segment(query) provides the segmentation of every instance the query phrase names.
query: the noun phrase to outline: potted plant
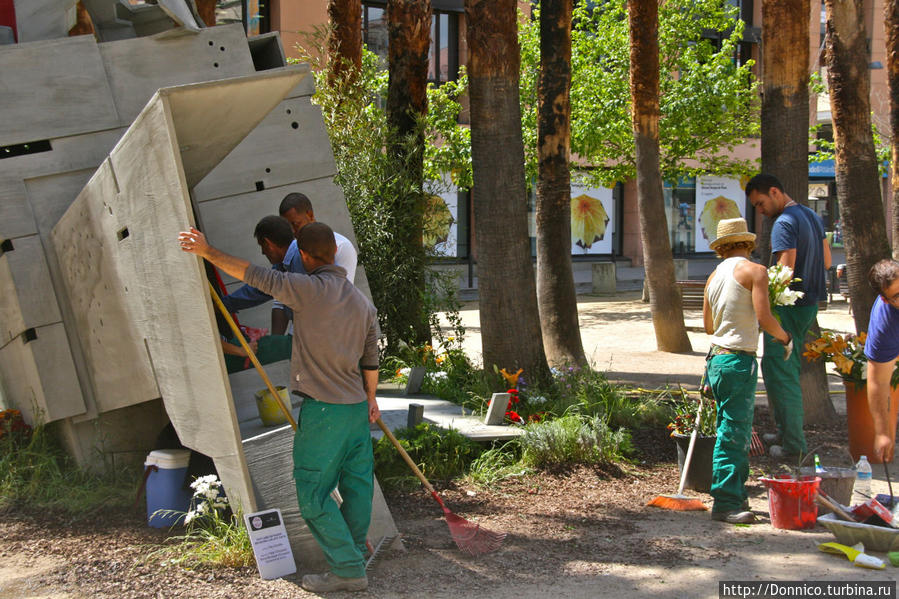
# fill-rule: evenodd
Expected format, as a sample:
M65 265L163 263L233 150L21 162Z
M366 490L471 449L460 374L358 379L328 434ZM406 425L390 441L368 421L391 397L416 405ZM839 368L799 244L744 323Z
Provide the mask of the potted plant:
M864 351L866 333L862 331L859 335L843 334L825 330L821 337L807 344L803 355L810 360L823 360L834 364L836 374L842 379L846 392L847 418L849 449L855 461L862 455L867 455L869 460L876 463L873 458L873 422L868 408L866 384L867 360ZM890 410L891 426L895 429L899 407L899 364L892 374Z
M691 461L685 482L685 487L702 492L709 492L712 480L712 460L716 437L716 420L717 416L715 402L710 393L703 392L698 434ZM674 419L667 425L675 442L677 447L679 469L682 473L689 442L696 422L697 412L700 408L699 398L690 396L682 387L674 397Z

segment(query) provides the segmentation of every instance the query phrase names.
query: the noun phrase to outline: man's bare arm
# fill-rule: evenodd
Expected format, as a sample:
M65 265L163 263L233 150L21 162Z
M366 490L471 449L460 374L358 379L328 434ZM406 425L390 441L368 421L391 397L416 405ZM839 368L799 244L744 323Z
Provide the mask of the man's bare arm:
M210 245L207 241L205 235L191 226L189 231L181 232L178 238L183 251L197 255L205 259L232 277L245 281L245 275L250 262L227 254Z
M869 360L867 367L867 395L869 410L872 417L874 432L874 442L873 447L875 455L881 458L887 462L892 461L895 443L895 430L889 424L890 388L890 379L896 361L882 363Z
M795 265L797 252L796 248L791 248L777 253L777 263L788 267L795 271Z
M823 265L825 270L829 269L832 265L832 256L831 252L830 245L826 236L823 242Z
M369 411L369 420L372 424L380 418L380 412L376 397L376 391L380 372L376 369L362 369L364 387L366 392Z
M707 280L704 290L703 297L703 321L705 332L710 335L714 334L714 323L708 296L708 287L714 275L714 270Z

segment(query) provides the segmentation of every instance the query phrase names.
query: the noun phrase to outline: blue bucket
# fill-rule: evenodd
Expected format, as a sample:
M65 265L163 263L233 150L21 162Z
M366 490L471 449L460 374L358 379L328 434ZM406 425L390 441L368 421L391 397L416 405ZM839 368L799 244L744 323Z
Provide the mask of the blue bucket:
M145 462L145 470L150 470L146 483L147 515L149 526L159 528L169 528L182 521L185 513L189 510L193 490L184 485L191 451L183 449L152 450ZM165 513L157 513L161 510L168 511Z

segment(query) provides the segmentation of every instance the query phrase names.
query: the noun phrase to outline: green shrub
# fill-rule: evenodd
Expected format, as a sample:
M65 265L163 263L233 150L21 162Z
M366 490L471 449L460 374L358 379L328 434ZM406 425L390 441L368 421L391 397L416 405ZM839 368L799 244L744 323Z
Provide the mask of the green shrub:
M469 480L475 483L488 486L495 484L500 481L511 477L525 475L531 473L533 469L521 463L521 446L517 439L507 443L501 447L488 449L472 462L468 474Z
M8 434L0 435L0 508L7 508L19 505L26 505L31 508L60 510L72 515L85 514L100 506L111 507L121 507L129 505L133 500L133 494L139 483L140 470L126 471L110 471L103 474L93 473L78 466L63 450L49 426L38 425L28 435Z
M454 430L444 430L427 423L422 423L413 429L403 428L395 430L395 436L425 476L432 480L448 480L464 474L471 462L481 454L482 447ZM417 478L395 448L385 436L374 443L374 456L375 472L381 485L394 488L412 486L417 483Z
M554 465L577 463L595 464L610 463L623 458L632 451L629 433L623 429L612 431L601 416L585 416L575 413L570 413L561 417L527 425L519 441L522 448L522 457L521 462L525 465L538 468Z

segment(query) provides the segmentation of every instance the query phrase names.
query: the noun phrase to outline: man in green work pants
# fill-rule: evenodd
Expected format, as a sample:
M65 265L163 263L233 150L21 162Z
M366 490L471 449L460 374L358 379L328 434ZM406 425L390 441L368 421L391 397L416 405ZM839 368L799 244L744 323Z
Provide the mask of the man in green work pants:
M791 289L805 293L793 306L780 306L775 309L784 329L796 340L797 351L786 361L782 350L767 333L764 337L764 354L762 360L762 372L769 401L778 433L765 439L771 442L779 438L782 444L770 446L771 457L799 456L807 451L803 427L803 402L800 385L801 351L807 332L816 319L817 303L826 297L826 271L831 265L831 255L822 220L814 211L793 201L775 176L762 173L751 178L744 189L751 205L765 216L775 219L771 232L771 254L774 262L792 269L794 280Z
M336 245L333 231L325 223L313 222L301 228L295 236L306 273L285 272L253 265L213 248L196 228L178 235L182 250L199 255L229 274L268 294L294 311L294 330L291 363L291 391L304 399L294 445L294 474L301 514L324 554L331 571L303 576L302 587L310 592L363 591L368 585L363 555L371 514L373 487L373 461L369 424L381 417L375 396L378 378L377 313L370 301L346 278L346 270L334 264ZM344 501L339 507L329 493L337 487Z

